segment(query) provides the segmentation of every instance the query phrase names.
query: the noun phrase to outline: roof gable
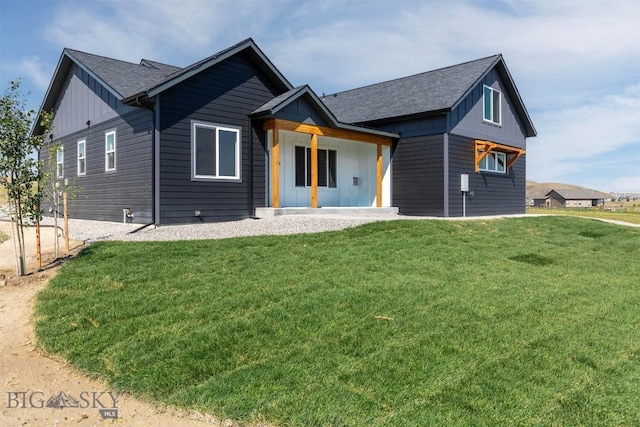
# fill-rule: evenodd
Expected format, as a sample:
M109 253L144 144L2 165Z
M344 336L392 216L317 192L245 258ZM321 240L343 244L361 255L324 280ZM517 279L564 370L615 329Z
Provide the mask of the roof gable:
M517 89L502 57L503 56L500 54L414 75L341 92L323 97L323 101L341 121L352 123L368 123L403 117L425 114L443 113L452 110L473 90L492 69L496 67L507 88L508 93L514 101L516 109L527 131L527 136L535 136L535 130Z
M257 65L271 77L284 90L289 90L293 88L291 84L279 71L259 48L253 39L249 38L241 42L169 75L157 82L141 90L126 97L122 102L127 102L139 96L152 97L209 68L241 52L248 52Z
M63 51L40 108L39 112L52 110L73 64L79 66L121 102L126 104L133 102L140 97L152 97L200 72L209 68L240 52L248 52L252 59L284 90L289 90L293 87L264 54L258 47L252 39L247 39L239 43L187 67L181 68L145 59L137 64L66 48ZM32 133L43 132L37 119L33 128Z
M297 99L304 98L315 111L333 128L362 132L369 133L392 138L399 138L398 134L394 132L385 131L369 128L362 126L344 123L340 122L308 85L304 85L292 89L274 98L251 113L252 117L272 117L282 110Z

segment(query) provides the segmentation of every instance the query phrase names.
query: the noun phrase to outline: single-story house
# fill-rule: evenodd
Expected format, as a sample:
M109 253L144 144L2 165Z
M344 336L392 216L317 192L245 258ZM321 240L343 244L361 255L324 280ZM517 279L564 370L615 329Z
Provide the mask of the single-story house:
M611 199L610 195L598 191L586 189L570 189L568 190L550 190L546 195L544 206L548 207L583 208L597 207L604 205L605 199Z
M136 64L64 48L40 110L55 112L51 143L60 141L63 147L56 155L57 179L71 179L79 193L69 211L73 218L119 221L126 215L131 222L163 224L234 220L253 216L259 209L297 207L397 207L403 215L462 216L464 203L467 215L524 213L525 205L525 162L526 138L537 134L501 54L458 65L318 98L308 85L293 87L251 38L182 69L145 58ZM42 149L39 157L46 160L49 150ZM461 192L461 182L467 180L468 186ZM36 125L33 133L44 131Z

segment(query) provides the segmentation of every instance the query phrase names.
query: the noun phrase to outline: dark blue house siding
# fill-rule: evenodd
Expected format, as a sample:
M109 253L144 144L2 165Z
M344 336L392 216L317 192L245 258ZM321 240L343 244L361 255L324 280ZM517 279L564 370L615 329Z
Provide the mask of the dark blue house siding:
M395 146L392 156L392 163L393 177L392 184L393 206L398 206L400 214L415 215L442 216L444 211L444 164L443 160L444 150L444 139L442 135L401 138Z
M327 126L326 122L305 99L298 98L285 107L275 115L277 118L282 119L320 126Z
M449 217L462 217L463 207L463 201L460 186L461 174L469 174L469 189L474 192L474 196L468 196L466 200L466 216L474 216L508 214L525 214L525 203L526 185L525 168L526 160L524 155L519 158L510 169L509 174L504 174L485 172L476 173L474 164L475 158L474 153L475 145L473 139L456 135L449 135Z
M149 110L134 107L129 113L100 123L87 126L82 130L59 138L54 134L54 142L60 141L64 147L64 175L75 188L77 195L69 204L69 214L71 218L109 221L123 221L123 209L130 208L135 217L131 222L144 224L152 222L152 135L153 113ZM105 132L116 130L116 171L105 172ZM77 176L77 141L86 140L86 176ZM48 157L48 150L46 146L41 152L41 159L46 161ZM43 206L45 210L49 207Z
M517 113L513 107L514 102L510 98L495 68L465 97L465 99L450 113L450 133L477 139L487 140L520 148L525 148L526 141L525 137L526 133ZM500 126L489 123L483 121L483 88L484 84L500 91L502 95L501 108L502 118Z
M244 53L234 56L206 70L163 92L160 97L160 217L159 224L210 222L242 219L253 215L253 207L262 207L265 203L265 165L265 132L261 130L261 123L255 123L250 137L250 113L281 93ZM241 128L241 182L209 182L191 181L191 141L190 128L191 120L195 120L233 126ZM202 213L200 219L194 215L196 209ZM254 144L250 156L250 141Z

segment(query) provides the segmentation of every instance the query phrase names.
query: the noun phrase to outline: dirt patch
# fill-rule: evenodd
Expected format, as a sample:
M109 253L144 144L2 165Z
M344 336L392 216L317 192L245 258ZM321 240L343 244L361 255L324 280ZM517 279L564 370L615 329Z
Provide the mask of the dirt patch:
M119 396L103 382L86 377L65 363L45 354L37 347L33 332L32 313L34 297L39 290L43 289L59 267L59 263L52 263L53 241L52 228L43 233L43 259L46 267L35 272L35 243L28 243L27 252L33 256L27 256L29 275L16 279L13 243L11 239L0 244L0 319L0 400L0 426L94 426L99 425L154 426L174 426L234 425L229 421L221 421L213 417L155 406L138 400L129 395ZM10 223L0 220L0 231L11 237ZM82 247L84 242L72 242L72 252L66 256L74 256ZM25 241L35 241L35 230L25 232Z

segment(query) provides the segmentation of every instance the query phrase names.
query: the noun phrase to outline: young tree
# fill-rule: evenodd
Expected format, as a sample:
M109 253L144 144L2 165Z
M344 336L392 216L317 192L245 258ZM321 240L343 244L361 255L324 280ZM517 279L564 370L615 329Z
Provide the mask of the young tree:
M63 210L62 198L67 197L68 200L73 201L77 197L78 191L74 181L64 178L64 164L58 163L57 158L58 154L62 153L63 145L59 142L50 143L44 144L40 150L47 149L47 160L40 163L42 172L38 190L42 191L42 201L46 202L50 209L54 222L54 258L57 259L60 253L59 244L59 234L60 228L58 220ZM69 232L65 228L64 232Z
M0 99L0 184L6 188L9 204L9 211L12 222L12 227L16 256L16 271L18 275L26 275L25 242L23 228L28 221L34 219L40 215L39 207L42 199L43 193L37 184L42 176L42 169L38 161L34 156L35 152L41 148L45 137L49 135L52 124L53 114L45 113L41 115L41 125L44 130L40 135L31 135L31 128L36 116L35 110L26 110L26 98L20 94L20 80L10 83L8 88Z

